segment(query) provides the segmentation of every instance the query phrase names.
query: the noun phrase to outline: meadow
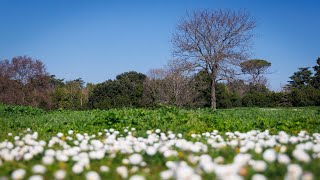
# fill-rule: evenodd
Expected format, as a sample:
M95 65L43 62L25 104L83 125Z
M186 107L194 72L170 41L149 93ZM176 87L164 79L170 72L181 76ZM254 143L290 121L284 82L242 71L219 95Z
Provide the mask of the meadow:
M289 108L242 108L213 110L209 109L183 109L165 106L152 109L127 108L104 110L93 110L77 111L63 110L47 111L29 107L0 105L0 178L25 179L151 179L210 179L214 178L225 179L317 179L320 175L320 133L320 107Z

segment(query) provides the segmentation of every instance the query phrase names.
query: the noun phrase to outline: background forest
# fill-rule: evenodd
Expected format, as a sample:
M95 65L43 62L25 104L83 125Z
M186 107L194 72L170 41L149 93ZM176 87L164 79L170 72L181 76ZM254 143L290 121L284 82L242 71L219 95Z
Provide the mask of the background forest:
M210 107L210 79L208 75L205 71L201 71L195 72L173 60L162 68L150 70L147 74L131 71L120 74L114 79L110 79L98 84L86 83L80 78L66 81L58 78L46 71L45 64L41 61L25 56L20 56L7 60L0 61L0 102L5 104L20 105L26 105L46 109L65 109L80 110L97 108L100 109L105 109L125 107L148 107L153 108L158 106L167 105L189 108ZM291 106L320 106L320 58L318 58L313 67L302 67L292 74L288 83L281 92L275 92L267 88L267 80L263 75L268 73L268 67L272 66L268 61L256 59L245 61L239 66L238 72L233 71L231 76L223 76L217 81L216 86L217 108L248 107L268 107Z

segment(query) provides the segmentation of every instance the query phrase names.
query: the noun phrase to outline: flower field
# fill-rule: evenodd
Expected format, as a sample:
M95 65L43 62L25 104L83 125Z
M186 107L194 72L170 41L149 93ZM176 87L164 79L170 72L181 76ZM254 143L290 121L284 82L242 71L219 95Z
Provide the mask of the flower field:
M186 110L169 107L165 107L158 109L125 109L78 111L60 111L46 112L31 108L0 106L0 179L130 179L134 180L143 179L250 179L258 180L267 179L320 179L320 136L319 132L320 112L318 107L309 108L267 109L249 108L212 111L208 109Z

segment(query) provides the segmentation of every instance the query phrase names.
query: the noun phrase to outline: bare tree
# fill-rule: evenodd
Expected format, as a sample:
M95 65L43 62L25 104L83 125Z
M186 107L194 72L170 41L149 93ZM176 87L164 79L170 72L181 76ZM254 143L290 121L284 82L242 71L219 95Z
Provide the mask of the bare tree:
M189 106L193 104L193 101L195 97L196 91L195 93L194 89L193 78L192 80L191 76L193 73L190 63L184 63L178 60L170 60L166 66L167 75L164 82L165 83L167 88L165 88L171 92L169 93L170 97L171 104L178 106Z
M147 104L152 104L163 103L164 96L163 86L163 80L166 76L166 73L164 69L152 69L147 73L147 77L144 82L143 87L144 85L143 95L144 103Z
M48 74L46 71L44 64L39 60L35 60L30 57L24 56L17 56L19 57L15 57L12 59L10 67L11 79L16 80L22 83L23 84L27 84L32 78L42 76L47 76Z
M212 11L206 10L191 12L178 24L177 31L173 36L172 41L174 46L173 55L186 63L191 64L194 69L202 69L206 71L210 77L211 81L211 108L216 109L216 98L215 85L221 71L235 65L239 65L239 63L247 58L247 53L250 48L251 42L253 35L251 32L257 25L247 11L241 10L237 11L229 10L216 10Z
M41 61L32 59L32 58L24 56L17 56L19 57L14 57L11 61L5 60L0 61L0 102L11 104L28 105L39 107L47 108L51 108L51 101L49 96L51 89L49 82L49 76L45 69L44 65Z
M185 64L180 64L180 62L174 60L170 60L164 68L160 69L154 69L149 71L148 76L144 82L144 101L147 103L155 104L159 103L172 105L179 106L188 106L192 105L195 95L194 86L192 85L193 79L189 76L190 72L189 73L190 68L185 66Z

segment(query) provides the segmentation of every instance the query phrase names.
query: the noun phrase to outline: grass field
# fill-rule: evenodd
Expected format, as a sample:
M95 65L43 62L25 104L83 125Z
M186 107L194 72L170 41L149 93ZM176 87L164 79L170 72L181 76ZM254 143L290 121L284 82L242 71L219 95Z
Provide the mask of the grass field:
M164 107L156 109L121 109L77 111L54 111L48 112L27 107L0 105L0 177L15 178L39 178L50 179L69 178L78 179L166 179L210 179L214 178L227 179L261 179L265 177L271 179L281 179L285 177L293 179L320 177L320 134L320 107L292 108L247 108L216 110L204 109L186 110L173 107Z

